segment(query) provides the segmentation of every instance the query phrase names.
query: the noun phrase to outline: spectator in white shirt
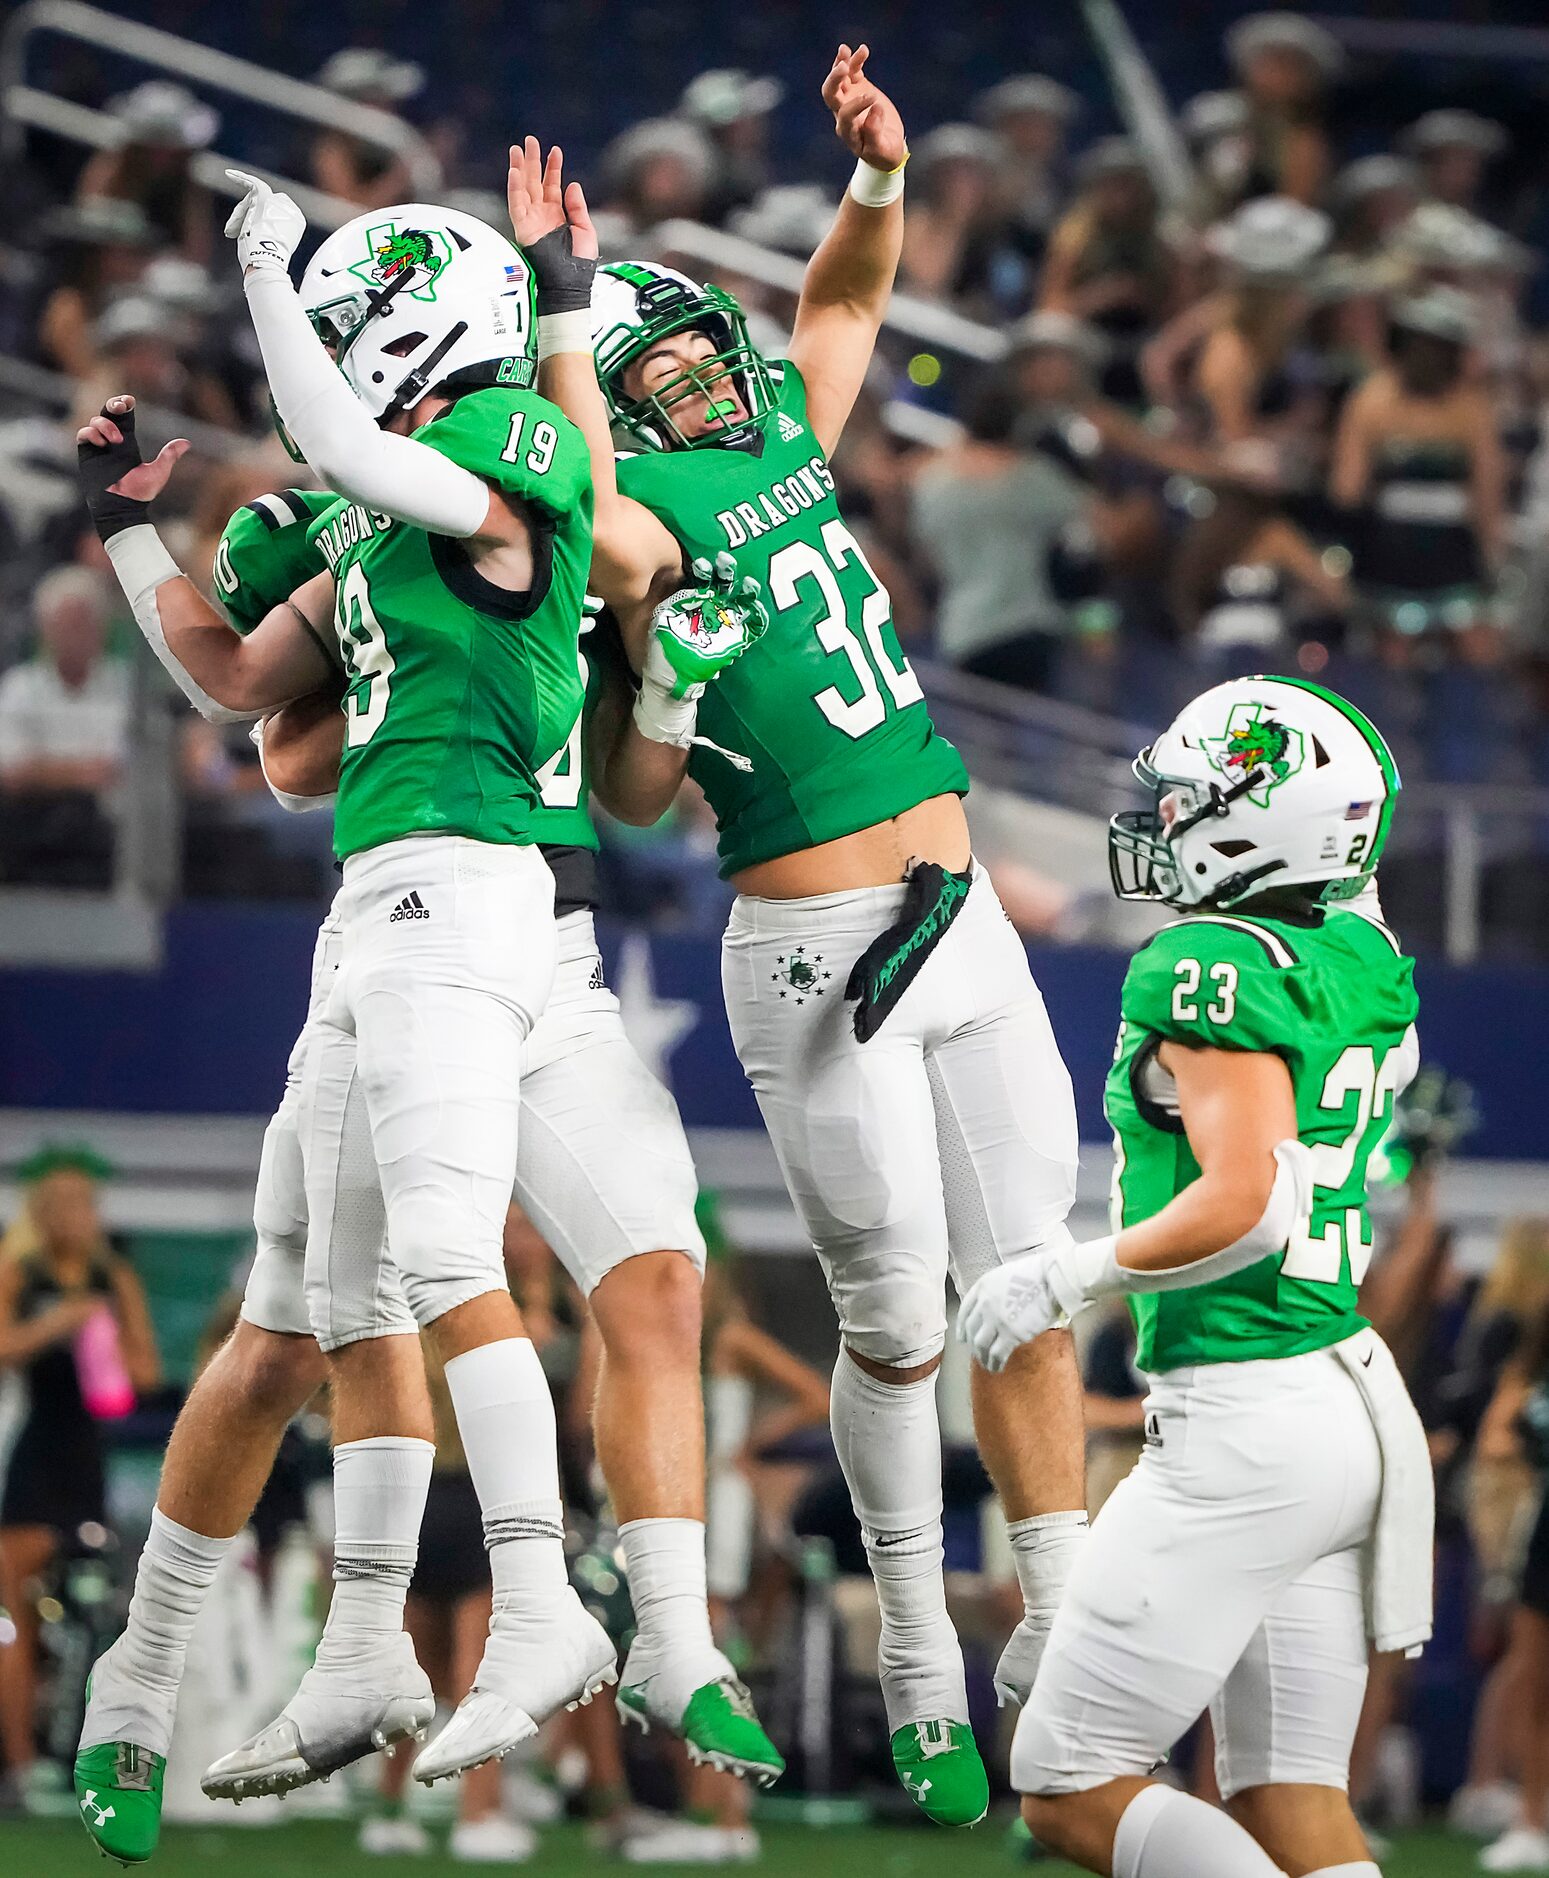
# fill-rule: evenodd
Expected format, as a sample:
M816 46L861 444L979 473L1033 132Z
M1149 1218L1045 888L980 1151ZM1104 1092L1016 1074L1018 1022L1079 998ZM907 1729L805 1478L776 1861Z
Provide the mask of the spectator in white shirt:
M105 653L109 614L106 589L98 573L67 564L50 571L37 585L33 608L38 640L38 653L0 676L0 789L7 794L82 793L100 796L118 782L125 758L130 716L129 672L123 661Z

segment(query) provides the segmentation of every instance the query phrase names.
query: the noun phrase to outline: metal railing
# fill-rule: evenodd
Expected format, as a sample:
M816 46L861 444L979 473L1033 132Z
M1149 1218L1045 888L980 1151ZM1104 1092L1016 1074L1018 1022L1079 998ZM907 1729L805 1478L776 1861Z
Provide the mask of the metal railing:
M151 434L186 437L201 453L220 460L231 459L253 450L254 439L155 401L137 399L137 412ZM47 408L62 418L69 415L79 399L82 381L13 355L0 355L0 395L8 394ZM74 447L71 442L69 460L73 477Z
M1014 689L925 660L915 663L939 728L957 744L974 778L1035 801L1049 803L1092 816L1094 841L1113 810L1138 800L1129 764L1159 726L1122 719ZM1438 891L1446 956L1456 964L1478 959L1484 938L1482 913L1487 865L1500 854L1535 846L1549 827L1549 789L1480 784L1419 783L1405 786L1403 824L1396 829L1395 857L1419 853L1439 858Z
M673 219L655 227L641 243L658 258L670 255L693 262L696 266L725 270L784 293L799 295L807 264L796 257L772 250L736 235L689 220ZM941 305L901 291L893 293L883 322L884 328L924 345L948 351L975 362L991 364L1004 356L1009 346L1005 331L980 323Z
M16 11L0 35L0 149L14 158L26 128L37 128L90 147L109 148L121 141L122 127L113 115L62 98L26 83L27 54L39 35L54 34L133 60L206 89L226 93L279 114L347 134L402 161L417 197L433 199L442 186L442 167L431 146L413 127L393 113L347 99L325 88L143 24L122 19L79 0L30 0ZM245 168L288 190L311 221L333 228L358 213L357 206L307 184L207 150L191 160L193 178L216 194L234 198L242 192L224 174L228 167Z

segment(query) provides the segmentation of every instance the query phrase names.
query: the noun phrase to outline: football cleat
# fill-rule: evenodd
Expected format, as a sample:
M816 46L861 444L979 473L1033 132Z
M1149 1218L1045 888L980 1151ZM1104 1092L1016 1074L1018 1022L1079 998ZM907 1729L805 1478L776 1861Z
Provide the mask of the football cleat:
M646 1655L637 1639L626 1662L617 1700L620 1714L647 1734L654 1725L682 1740L691 1761L769 1786L784 1772L785 1762L759 1722L748 1690L719 1651L707 1652L705 1662L682 1671L673 1663Z
M568 1585L556 1607L542 1612L500 1610L495 1613L484 1655L473 1686L445 1727L419 1755L414 1768L415 1779L427 1786L504 1755L535 1734L540 1724L561 1708L574 1709L589 1703L601 1689L617 1681L616 1652L605 1630L584 1608Z
M125 1741L99 1744L78 1754L74 1764L74 1784L80 1816L91 1839L105 1855L126 1866L149 1860L159 1841L166 1758Z
M956 1827L973 1827L985 1818L989 1803L989 1780L971 1728L967 1723L933 1719L910 1723L894 1732L891 1738L892 1758L901 1783L927 1818L938 1824Z
M436 1708L429 1681L418 1664L409 1638L401 1633L370 1654L342 1666L313 1664L279 1718L208 1768L200 1782L207 1796L237 1801L263 1794L281 1794L327 1777L339 1769L404 1739L423 1737Z

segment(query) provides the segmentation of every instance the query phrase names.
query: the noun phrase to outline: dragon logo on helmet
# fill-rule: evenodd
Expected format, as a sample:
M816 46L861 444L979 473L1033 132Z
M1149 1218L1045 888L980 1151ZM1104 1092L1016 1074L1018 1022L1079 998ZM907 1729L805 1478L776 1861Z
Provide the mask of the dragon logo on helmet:
M1246 800L1265 808L1273 791L1303 768L1304 742L1302 733L1271 715L1268 707L1259 703L1241 703L1233 708L1221 737L1203 739L1210 763L1231 782L1237 783L1257 771L1262 779L1246 792Z
M399 229L389 222L367 229L367 255L347 270L376 288L405 280L404 290L418 300L433 301L436 296L436 284L450 257L450 244L437 231L409 228Z

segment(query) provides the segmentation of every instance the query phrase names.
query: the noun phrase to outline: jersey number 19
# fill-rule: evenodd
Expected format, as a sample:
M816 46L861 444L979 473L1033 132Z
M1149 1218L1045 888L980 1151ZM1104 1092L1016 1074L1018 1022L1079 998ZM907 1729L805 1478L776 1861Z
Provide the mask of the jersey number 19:
M365 574L359 562L352 562L340 587L335 613L341 649L353 672L366 681L362 690L352 690L346 701L346 744L352 748L367 744L379 728L387 712L395 662L373 607Z

